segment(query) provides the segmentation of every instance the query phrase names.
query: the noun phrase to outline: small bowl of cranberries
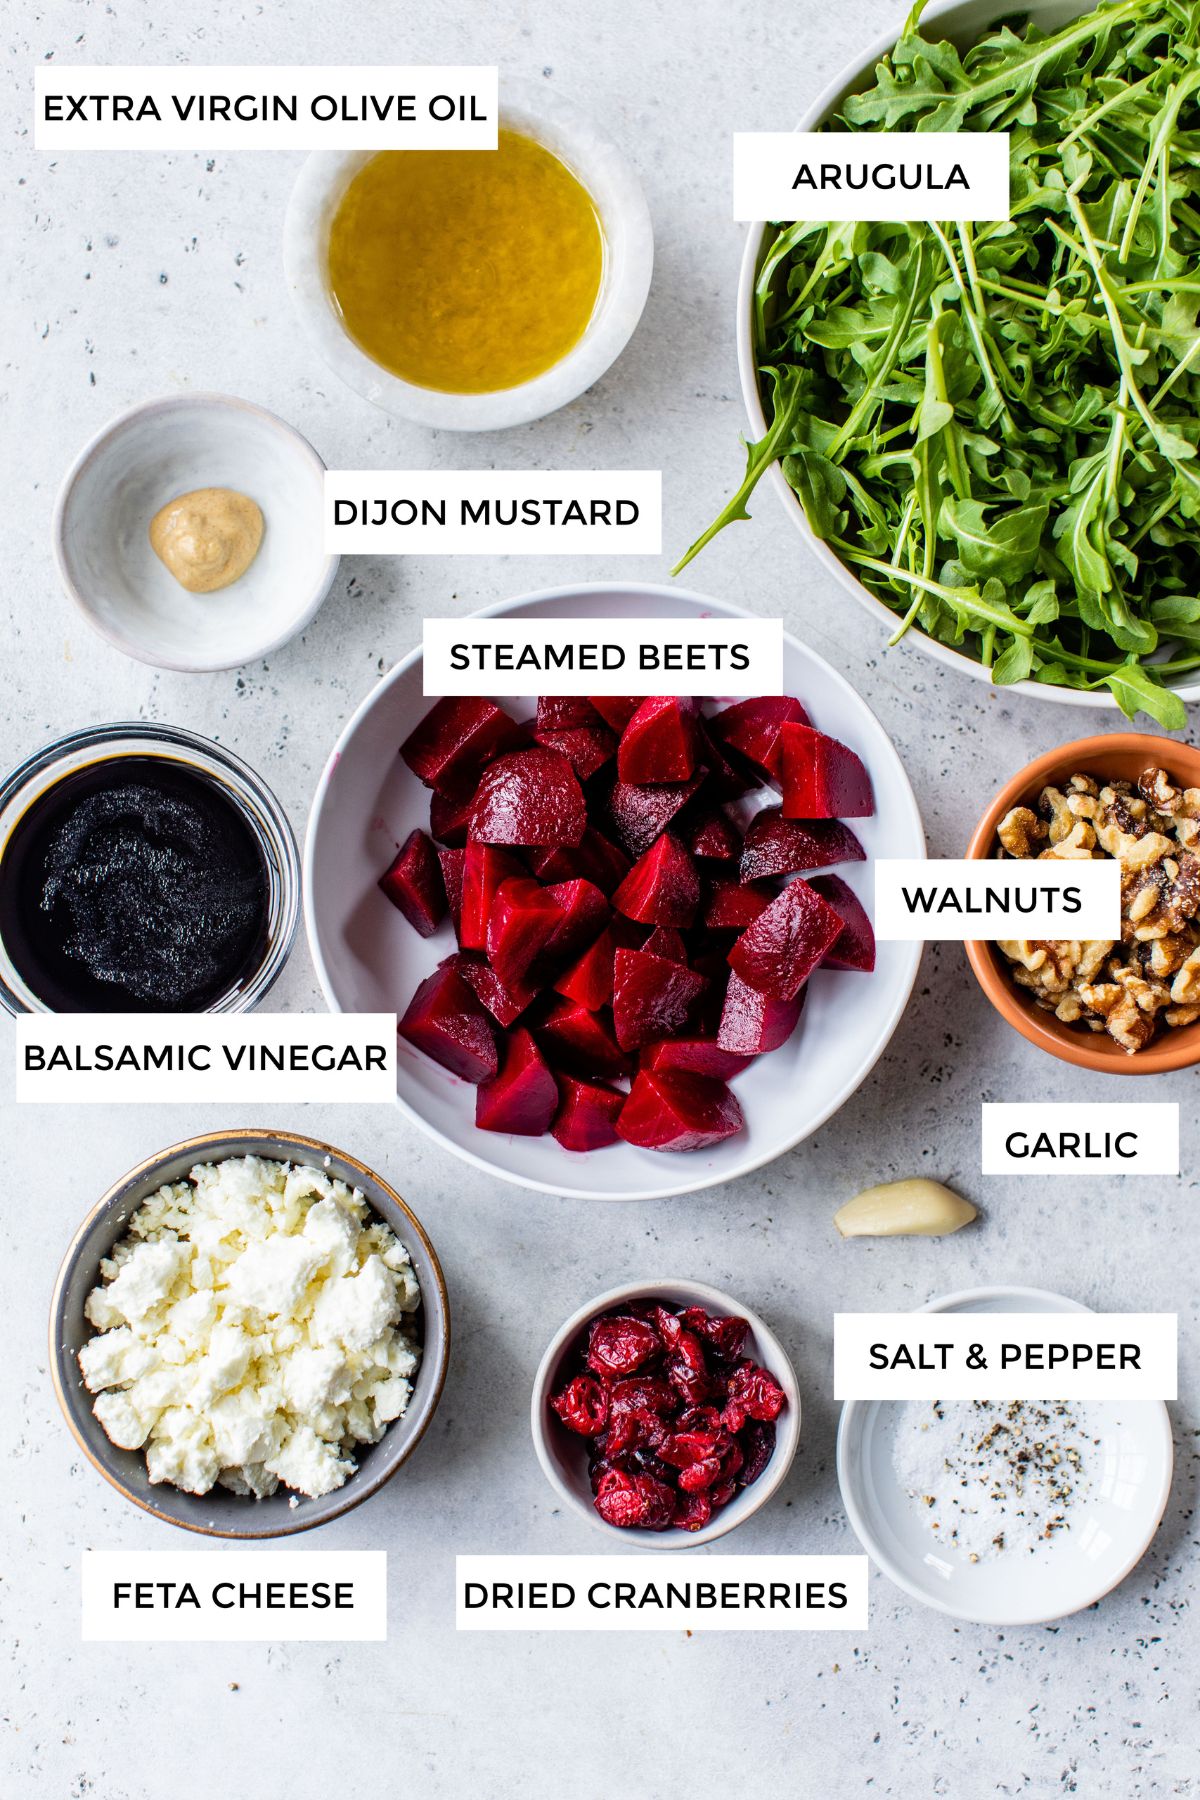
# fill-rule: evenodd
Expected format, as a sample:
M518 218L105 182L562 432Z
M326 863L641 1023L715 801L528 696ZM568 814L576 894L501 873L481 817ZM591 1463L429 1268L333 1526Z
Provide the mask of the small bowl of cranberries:
M757 1315L715 1288L688 1281L666 1280L617 1288L592 1300L566 1321L544 1354L533 1385L532 1428L537 1455L547 1478L570 1508L604 1531L618 1531L627 1542L657 1549L685 1548L721 1537L755 1513L782 1484L798 1446L801 1408L794 1372L780 1341Z

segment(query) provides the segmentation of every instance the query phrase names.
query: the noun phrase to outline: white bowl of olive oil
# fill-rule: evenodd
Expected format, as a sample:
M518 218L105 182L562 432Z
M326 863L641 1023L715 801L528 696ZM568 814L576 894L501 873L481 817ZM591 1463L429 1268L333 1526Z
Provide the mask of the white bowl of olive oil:
M352 389L391 413L433 428L482 432L527 423L567 405L600 378L622 351L641 317L654 263L652 225L638 178L615 142L576 109L545 89L502 79L498 146L495 151L369 151L318 153L307 158L293 190L285 222L284 256L287 281L303 325L323 358Z

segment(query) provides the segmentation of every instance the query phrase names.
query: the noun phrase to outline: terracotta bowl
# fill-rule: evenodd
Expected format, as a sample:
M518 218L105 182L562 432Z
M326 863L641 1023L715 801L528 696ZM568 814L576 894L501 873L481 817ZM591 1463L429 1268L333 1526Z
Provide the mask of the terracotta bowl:
M970 941L964 946L972 969L993 1007L1028 1041L1071 1065L1111 1074L1130 1075L1160 1074L1200 1064L1200 1024L1165 1030L1142 1051L1127 1054L1109 1035L1061 1022L1050 1012L1041 1009L1013 980L1010 966L993 942ZM1200 748L1161 736L1129 732L1094 736L1076 740L1035 759L1001 788L981 818L965 853L971 859L989 860L997 848L996 830L1000 821L1015 804L1033 804L1046 784L1058 784L1077 772L1098 778L1136 780L1147 766L1160 765L1186 786L1200 786Z

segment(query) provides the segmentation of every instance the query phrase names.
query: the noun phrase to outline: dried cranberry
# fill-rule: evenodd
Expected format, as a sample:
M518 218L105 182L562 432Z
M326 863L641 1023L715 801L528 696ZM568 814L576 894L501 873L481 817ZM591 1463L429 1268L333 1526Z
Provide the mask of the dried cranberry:
M621 1528L638 1527L653 1530L665 1530L672 1522L676 1498L667 1485L646 1474L630 1475L611 1467L601 1478L595 1490L595 1508L607 1523Z
M662 1346L657 1331L645 1321L625 1316L601 1318L593 1323L589 1334L587 1362L592 1369L619 1375L628 1374L660 1352Z
M571 1430L583 1436L595 1436L604 1430L609 1410L608 1397L600 1383L589 1375L578 1375L571 1380L563 1390L552 1398L550 1404L564 1424Z
M675 1467L682 1469L694 1463L713 1456L718 1444L717 1434L693 1433L675 1433L666 1436L658 1451L662 1459Z
M676 1430L683 1432L701 1432L717 1436L722 1430L720 1411L717 1407L710 1405L700 1405L686 1408L675 1422Z
M628 1411L646 1412L663 1415L674 1411L678 1403L678 1396L667 1381L652 1376L636 1376L613 1383L609 1397L610 1410L613 1415Z
M701 1332L702 1336L717 1356L726 1361L734 1361L741 1355L749 1330L749 1321L737 1316L721 1317L709 1316Z
M786 1405L786 1396L776 1379L765 1369L749 1361L742 1361L730 1377L727 1391L728 1401L727 1411L739 1410L747 1417L761 1421L774 1421Z
M740 1434L739 1441L744 1459L739 1478L742 1486L748 1486L760 1476L770 1460L774 1450L776 1438L775 1423L751 1421Z
M709 1489L708 1496L714 1512L724 1507L734 1495L738 1484L731 1480Z
M676 1527L692 1531L698 1531L708 1524L712 1515L712 1503L707 1493L682 1493L677 1494L673 1522Z
M664 1346L669 1350L673 1349L684 1329L681 1315L659 1305L655 1310L655 1321Z
M722 1459L713 1455L699 1460L681 1469L678 1475L678 1485L681 1490L688 1492L710 1490L722 1475Z

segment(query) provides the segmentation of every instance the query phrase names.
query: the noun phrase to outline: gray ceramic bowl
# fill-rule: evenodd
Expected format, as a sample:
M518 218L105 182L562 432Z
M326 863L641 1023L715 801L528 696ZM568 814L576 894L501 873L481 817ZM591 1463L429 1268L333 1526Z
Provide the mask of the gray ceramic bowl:
M445 1283L435 1251L419 1221L401 1197L377 1175L354 1158L319 1141L289 1132L237 1130L196 1136L153 1155L115 1183L84 1221L66 1254L53 1295L50 1329L50 1361L56 1392L73 1435L89 1460L125 1497L159 1519L213 1537L263 1539L297 1533L339 1517L381 1489L420 1442L441 1396L449 1357L450 1321ZM142 1451L124 1451L112 1444L92 1410L92 1397L83 1385L77 1362L78 1349L95 1333L83 1314L87 1296L99 1281L99 1265L144 1200L164 1183L181 1180L196 1163L246 1155L317 1164L358 1189L406 1245L423 1299L416 1319L424 1347L408 1409L378 1444L360 1449L357 1472L340 1488L318 1500L299 1497L295 1506L286 1488L259 1502L217 1487L200 1497L149 1480Z

